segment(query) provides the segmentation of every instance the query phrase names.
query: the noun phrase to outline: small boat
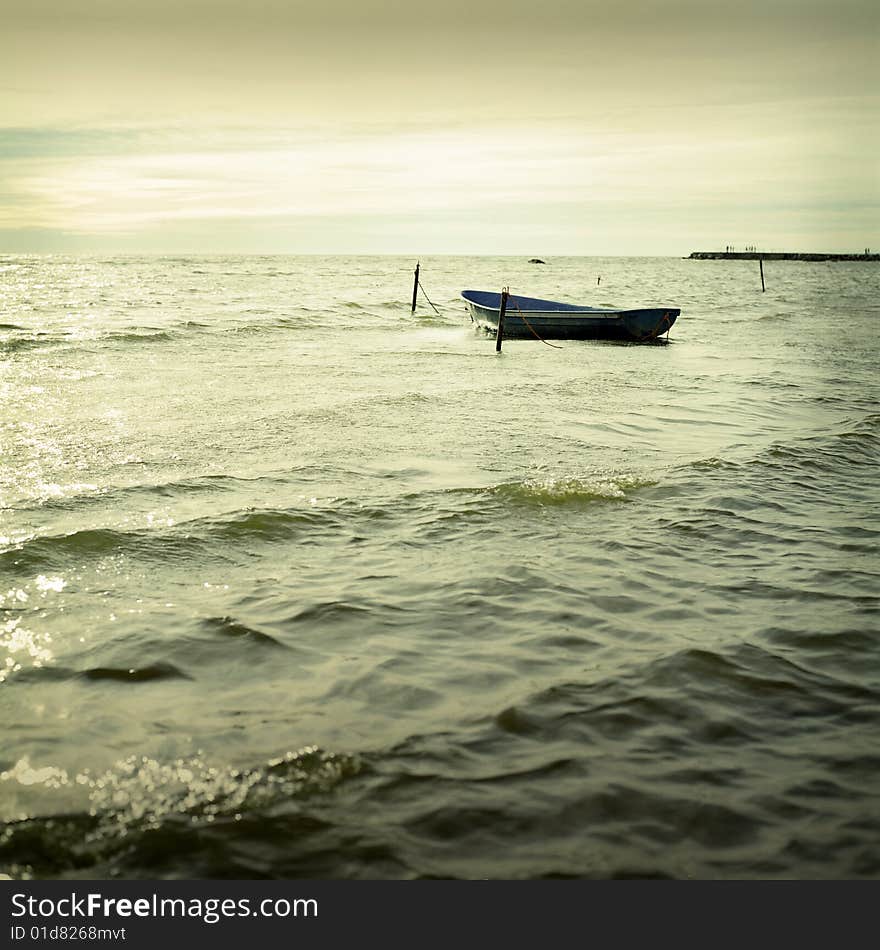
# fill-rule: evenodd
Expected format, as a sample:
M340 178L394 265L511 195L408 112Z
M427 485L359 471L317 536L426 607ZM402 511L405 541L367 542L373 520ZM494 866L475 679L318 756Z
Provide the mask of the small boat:
M503 338L579 339L605 339L644 342L655 340L669 329L680 314L680 309L666 306L638 309L611 309L590 307L509 294L504 320ZM463 290L461 295L475 324L497 333L500 312L501 294L487 291Z

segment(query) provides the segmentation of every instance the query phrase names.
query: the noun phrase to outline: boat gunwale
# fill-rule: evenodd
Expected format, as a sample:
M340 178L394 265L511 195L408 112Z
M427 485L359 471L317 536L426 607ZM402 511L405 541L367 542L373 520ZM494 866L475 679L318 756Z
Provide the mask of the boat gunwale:
M585 316L611 316L617 318L630 314L638 314L651 311L661 311L677 317L680 315L680 308L661 306L634 308L594 308L573 304L567 305L560 302L543 300L539 298L522 297L518 300L516 295L509 295L515 306L532 317L547 315L573 318ZM496 315L500 313L500 295L493 292L465 290L459 295L468 305L485 311L489 314ZM499 305L495 306L470 298L466 294L485 294L499 297ZM554 304L559 303L565 309L530 309L521 305L526 302ZM516 318L516 313L509 310L508 315Z

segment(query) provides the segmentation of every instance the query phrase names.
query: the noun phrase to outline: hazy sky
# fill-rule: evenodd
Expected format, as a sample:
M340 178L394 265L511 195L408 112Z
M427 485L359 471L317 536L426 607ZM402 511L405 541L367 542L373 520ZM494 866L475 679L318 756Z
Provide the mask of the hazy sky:
M692 250L751 244L768 249L857 251L880 246L880 2L864 0L437 0L0 0L0 250L349 253L685 254Z

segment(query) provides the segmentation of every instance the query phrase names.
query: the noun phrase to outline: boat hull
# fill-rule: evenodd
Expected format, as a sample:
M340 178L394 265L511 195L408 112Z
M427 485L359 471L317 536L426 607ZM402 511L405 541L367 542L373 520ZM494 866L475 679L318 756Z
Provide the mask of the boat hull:
M632 342L647 342L657 339L671 327L680 313L679 308L663 307L632 309L609 309L585 307L532 298L509 295L502 332L505 338L609 340L620 340ZM474 322L492 332L497 332L499 319L501 294L466 290L461 295Z

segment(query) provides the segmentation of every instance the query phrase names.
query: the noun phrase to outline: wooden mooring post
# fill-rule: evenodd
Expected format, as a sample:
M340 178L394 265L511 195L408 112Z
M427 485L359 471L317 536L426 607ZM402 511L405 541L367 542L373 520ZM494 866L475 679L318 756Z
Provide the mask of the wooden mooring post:
M411 313L414 314L416 309L419 283L419 278L420 262L417 262L414 273L414 281L412 297Z
M761 276L762 292L765 292L765 285L763 267L763 258L759 258L760 276Z
M505 315L509 293L509 288L506 287L501 290L501 295L499 317L498 327L496 337L496 352L500 352L502 347L503 332Z

